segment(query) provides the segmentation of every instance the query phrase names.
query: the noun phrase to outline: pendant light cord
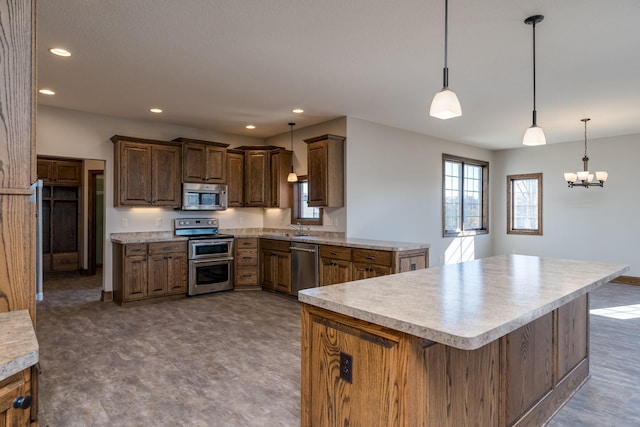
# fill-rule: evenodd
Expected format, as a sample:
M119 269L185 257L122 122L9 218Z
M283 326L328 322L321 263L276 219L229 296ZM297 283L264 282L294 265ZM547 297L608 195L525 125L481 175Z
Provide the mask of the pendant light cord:
M584 157L587 158L587 121L590 119L582 119L582 120L584 123L584 146L585 148Z
M534 20L533 25L533 107L534 115L533 124L536 125L536 43L535 30L536 26L536 22Z
M443 80L443 89L448 89L448 0L445 0L445 31L444 54L444 59Z

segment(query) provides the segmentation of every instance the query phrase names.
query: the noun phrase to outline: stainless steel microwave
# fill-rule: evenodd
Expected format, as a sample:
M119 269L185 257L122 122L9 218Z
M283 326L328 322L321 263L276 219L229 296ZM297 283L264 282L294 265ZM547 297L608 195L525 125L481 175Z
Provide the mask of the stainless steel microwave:
M227 209L227 185L221 184L209 184L183 183L182 210L223 210Z

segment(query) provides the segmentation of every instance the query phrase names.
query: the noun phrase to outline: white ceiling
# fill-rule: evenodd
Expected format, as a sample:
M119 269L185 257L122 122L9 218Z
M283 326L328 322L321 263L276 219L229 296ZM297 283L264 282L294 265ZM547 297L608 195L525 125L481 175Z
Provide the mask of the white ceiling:
M351 116L433 136L494 149L520 147L524 132L531 123L532 97L532 27L523 22L529 15L544 14L546 19L536 26L538 123L544 130L549 143L580 140L583 136L581 118L590 117L589 139L640 132L640 2L636 0L451 0L449 4L449 52L450 88L457 93L463 108L463 117L444 121L427 116L431 98L442 86L445 0L39 0L37 10L38 88L48 87L57 92L53 97L38 96L39 104L142 120L150 120L263 138L288 131L287 122L294 120L299 128L342 116ZM64 47L74 54L66 59L48 54L49 47ZM159 106L165 113L155 116L147 110ZM290 113L295 106L305 109L303 116ZM258 126L253 132L243 128L248 122Z

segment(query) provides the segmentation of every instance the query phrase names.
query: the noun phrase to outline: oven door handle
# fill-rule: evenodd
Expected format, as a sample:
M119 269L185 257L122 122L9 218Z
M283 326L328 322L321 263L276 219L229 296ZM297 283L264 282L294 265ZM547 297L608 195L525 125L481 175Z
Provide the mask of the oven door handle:
M228 262L233 261L233 257L226 257L224 258L219 258L197 259L191 260L189 261L195 265L207 264L218 263L220 263L219 264Z

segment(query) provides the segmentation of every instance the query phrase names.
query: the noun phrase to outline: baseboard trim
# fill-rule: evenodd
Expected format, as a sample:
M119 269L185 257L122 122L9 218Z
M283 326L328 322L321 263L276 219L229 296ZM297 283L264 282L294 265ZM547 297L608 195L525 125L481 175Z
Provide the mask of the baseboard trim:
M109 302L113 301L113 292L111 291L106 291L102 290L101 297L101 301L105 302Z
M612 283L616 283L629 285L640 286L640 277L630 276L619 276L611 281Z

